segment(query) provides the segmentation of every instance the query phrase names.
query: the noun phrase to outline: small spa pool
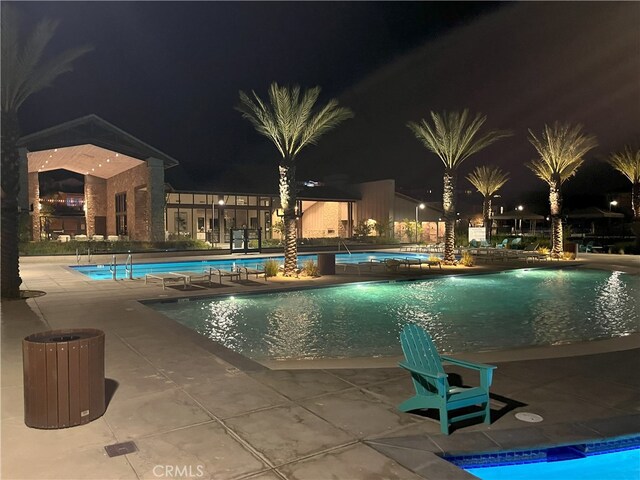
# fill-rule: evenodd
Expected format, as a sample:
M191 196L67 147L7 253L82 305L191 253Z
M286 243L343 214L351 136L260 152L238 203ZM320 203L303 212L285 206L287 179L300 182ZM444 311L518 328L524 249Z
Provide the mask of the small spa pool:
M301 290L260 294L231 295L146 303L154 309L205 336L239 353L256 360L374 357L401 355L398 333L407 322L414 322L428 330L442 352L482 351L567 343L628 335L640 330L640 302L637 297L640 286L640 277L622 272L566 268L562 269L524 269L492 274L443 277L417 281L371 282Z

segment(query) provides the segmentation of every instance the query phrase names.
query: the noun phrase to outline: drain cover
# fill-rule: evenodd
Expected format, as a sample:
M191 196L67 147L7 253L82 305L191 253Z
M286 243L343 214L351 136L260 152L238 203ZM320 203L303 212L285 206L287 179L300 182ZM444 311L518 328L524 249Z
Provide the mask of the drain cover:
M137 447L133 441L129 441L110 445L104 447L109 457L114 457L131 453L138 451Z
M543 417L539 415L532 413L524 412L520 412L516 414L515 413L516 420L517 419L524 422L533 423L538 423L543 421Z

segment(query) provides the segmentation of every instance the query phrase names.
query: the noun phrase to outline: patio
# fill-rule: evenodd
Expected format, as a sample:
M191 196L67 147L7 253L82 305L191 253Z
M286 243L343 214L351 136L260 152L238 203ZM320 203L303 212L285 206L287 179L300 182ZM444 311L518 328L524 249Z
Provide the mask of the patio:
M179 297L194 294L137 281L92 281L65 268L69 259L26 259L20 264L25 289L45 291L47 295L2 303L2 478L22 478L117 478L322 479L327 478L460 479L473 477L442 460L435 454L528 447L638 433L640 424L640 381L637 375L640 335L566 346L459 357L498 363L492 391L493 425L471 425L442 437L436 419L401 413L394 407L413 392L408 374L395 367L395 359L325 361L316 363L286 362L276 371L224 350L139 303L138 299ZM106 332L106 367L108 406L104 416L84 426L48 431L27 428L23 423L21 338L39 330L76 327L98 328ZM605 255L580 255L597 268L620 268L637 274L640 270L638 258ZM133 439L139 451L109 459L104 446ZM295 285L366 280L367 276L340 275L296 283ZM513 416L522 410L544 416L542 424L524 424ZM269 285L236 287L268 289L284 287L270 280ZM481 268L511 268L504 265Z

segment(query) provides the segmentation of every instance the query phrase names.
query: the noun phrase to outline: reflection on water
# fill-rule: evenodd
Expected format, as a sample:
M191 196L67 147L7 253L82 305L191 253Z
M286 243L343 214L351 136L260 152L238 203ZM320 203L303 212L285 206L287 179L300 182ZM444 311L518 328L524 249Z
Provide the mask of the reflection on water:
M635 292L640 290L640 277L617 272L566 269L558 270L533 269L494 274L442 278L422 281L348 285L292 292L226 297L185 302L156 304L154 308L217 342L253 358L262 359L379 356L400 354L398 334L404 324L414 322L429 330L440 350L450 352L472 351L555 344L626 335L639 330L639 307Z

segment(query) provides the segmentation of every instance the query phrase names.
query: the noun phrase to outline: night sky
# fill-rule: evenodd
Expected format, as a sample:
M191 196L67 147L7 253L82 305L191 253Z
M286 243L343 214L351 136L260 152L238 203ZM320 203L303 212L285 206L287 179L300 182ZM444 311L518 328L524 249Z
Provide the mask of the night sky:
M286 2L15 2L30 24L45 16L62 21L51 48L55 51L88 43L96 49L77 62L76 68L24 104L20 116L23 133L31 133L92 112L177 159L182 165L167 172L167 179L179 188L250 188L276 192L276 149L233 109L238 102L238 90L255 90L263 97L270 82L323 87L322 101L336 96L357 115L300 155L300 177L320 179L324 174L345 172L356 181L395 177L399 187L420 195L421 189L440 188L441 164L418 143L404 124L427 116L430 110L469 108L487 113L489 127L514 130L515 137L491 148L461 173L480 163L496 163L512 172L511 195L519 189L541 189L545 186L520 166L535 154L526 139L526 126L540 130L543 123L558 120L579 121L604 141L585 170L606 177L606 188L625 188L625 182L598 164L598 157L637 139L640 102L639 36L640 4L567 3L556 12L551 4L516 5L481 2ZM591 180L580 180L589 189Z

